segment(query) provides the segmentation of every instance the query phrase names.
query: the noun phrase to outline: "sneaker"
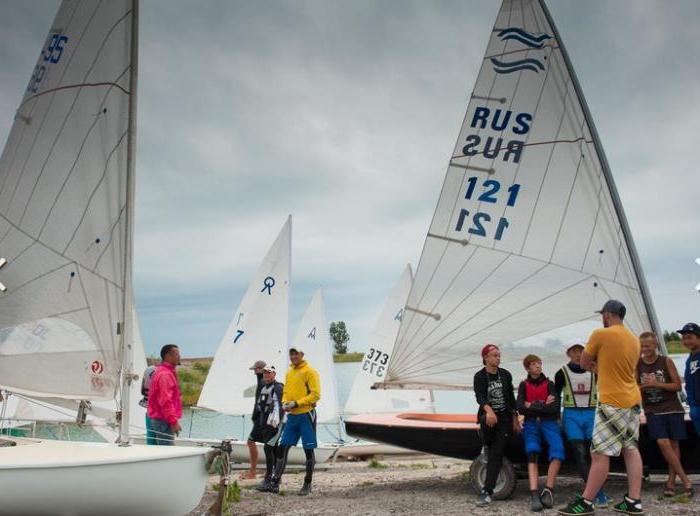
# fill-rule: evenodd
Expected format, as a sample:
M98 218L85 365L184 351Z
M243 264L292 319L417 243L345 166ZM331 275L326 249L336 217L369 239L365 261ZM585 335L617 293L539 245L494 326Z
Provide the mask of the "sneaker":
M601 490L596 497L594 501L594 504L596 508L607 508L609 504L612 500Z
M544 508L553 508L554 504L553 494L550 488L545 487L540 494L539 498Z
M543 510L543 504L541 500L540 499L540 495L535 491L531 493L531 511L535 512L539 512Z
M492 500L491 495L484 490L482 490L480 494L476 503L477 508L478 507L485 507L490 505Z
M280 489L279 485L279 481L271 480L269 486L265 492L269 492L271 493L278 494Z
M642 506L641 500L635 500L630 498L626 494L621 502L613 506L614 511L617 512L626 514L639 515L644 514Z
M583 497L578 497L570 503L565 507L558 510L558 514L568 516L572 516L589 515L595 513L595 509L593 503L586 501Z
M297 495L302 496L306 496L310 494L312 490L311 487L311 483L309 482L305 482L302 487L298 492Z

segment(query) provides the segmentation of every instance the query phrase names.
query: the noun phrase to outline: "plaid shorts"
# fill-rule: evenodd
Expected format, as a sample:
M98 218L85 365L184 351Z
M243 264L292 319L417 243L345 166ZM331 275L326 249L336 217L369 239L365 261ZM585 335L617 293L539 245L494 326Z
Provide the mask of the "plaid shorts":
M592 452L608 456L619 456L623 449L638 448L640 418L640 408L636 406L631 408L619 408L604 404L600 404L596 410L591 447Z

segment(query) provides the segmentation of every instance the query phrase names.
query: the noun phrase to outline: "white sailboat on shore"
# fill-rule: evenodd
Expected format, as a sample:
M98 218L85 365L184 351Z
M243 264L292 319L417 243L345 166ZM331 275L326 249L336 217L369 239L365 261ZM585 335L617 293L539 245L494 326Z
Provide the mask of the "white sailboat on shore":
M445 177L435 212L428 231L386 376L375 388L388 389L470 390L475 372L483 367L479 350L488 342L501 346L501 366L513 371L522 371L521 359L530 352L539 355L549 371L565 363L565 350L572 340L599 326L598 311L609 298L620 299L628 308L625 322L635 334L648 329L662 335L639 260L605 154L560 35L543 0L504 0L498 13ZM378 421L371 415L359 415L345 423L349 434L439 454L474 460L481 448L475 414L438 414L421 418L401 414ZM524 464L525 456L512 450L511 460Z
M230 415L249 417L254 407L257 379L249 367L258 360L263 360L269 365L274 365L277 371L277 380L283 383L288 361L289 300L291 281L291 245L292 221L290 216L259 266L217 350L198 401L198 407ZM248 462L249 454L246 441L235 439L232 444L232 459L237 462ZM288 460L290 464L304 464L306 459L301 447L294 447L290 451ZM217 442L216 440L191 438L179 441L179 444L204 446ZM321 447L317 455L318 462L327 461L336 449L331 447ZM259 455L263 453L262 445L258 444Z
M204 450L130 445L131 385L135 382L132 274L138 17L138 1L117 0L106 3L63 1L42 49L0 159L0 304L0 388L34 398L107 402L117 399L121 407L120 444L70 442L3 437L0 452L0 514L185 514L198 505L207 481ZM29 333L36 339L18 338Z

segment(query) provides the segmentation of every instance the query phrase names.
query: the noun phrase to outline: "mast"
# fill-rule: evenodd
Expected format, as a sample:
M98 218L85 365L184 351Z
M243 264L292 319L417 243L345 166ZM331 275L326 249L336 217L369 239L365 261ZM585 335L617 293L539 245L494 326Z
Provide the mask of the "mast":
M137 103L136 99L138 62L138 23L139 5L138 0L132 0L132 19L130 53L130 81L127 153L126 196L125 225L126 229L124 274L123 315L123 324L121 330L122 379L121 392L121 421L119 435L119 442L123 445L130 445L129 431L130 427L130 388L132 381L138 378L133 371L133 261L133 232L135 188L135 159Z
M632 237L631 232L611 171L589 108L587 104L577 77L562 39L544 0L538 0L548 22L558 43L563 58L592 136L594 146L600 160L602 171L606 181L617 217L620 222L621 230L629 251L635 275L639 284L642 297L652 328L657 336L658 343L664 356L668 354L661 329L642 268L638 253Z

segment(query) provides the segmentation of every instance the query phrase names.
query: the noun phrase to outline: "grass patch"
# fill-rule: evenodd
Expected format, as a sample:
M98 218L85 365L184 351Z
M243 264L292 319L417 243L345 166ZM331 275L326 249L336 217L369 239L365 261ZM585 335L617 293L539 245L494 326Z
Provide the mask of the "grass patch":
M372 481L364 481L359 484L361 487L370 486L374 485L374 482Z
M408 466L412 469L420 470L425 469L429 469L433 468L434 470L435 465L432 466L428 464L422 463L413 463Z
M368 468L373 469L385 469L389 467L387 464L383 463L380 462L375 459L371 459L368 465Z
M334 354L333 358L335 363L343 363L360 362L365 354L361 352L349 352L351 353L338 354Z
M670 341L666 342L667 350L669 354L683 354L688 353L688 349L684 346L681 341L677 341L673 340L675 341Z

